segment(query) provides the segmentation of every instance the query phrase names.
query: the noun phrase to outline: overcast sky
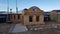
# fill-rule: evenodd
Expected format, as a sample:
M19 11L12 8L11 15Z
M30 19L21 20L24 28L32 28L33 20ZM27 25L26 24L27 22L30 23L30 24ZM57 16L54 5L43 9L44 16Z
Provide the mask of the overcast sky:
M41 9L46 11L47 10L52 10L56 9L59 10L60 8L60 0L17 0L17 5L19 10L21 10L25 8L29 8L33 6L36 6L40 8ZM7 0L0 0L0 10L5 10L6 12L7 8ZM9 0L9 8L13 9L13 11L17 10L15 9L16 5L16 0Z

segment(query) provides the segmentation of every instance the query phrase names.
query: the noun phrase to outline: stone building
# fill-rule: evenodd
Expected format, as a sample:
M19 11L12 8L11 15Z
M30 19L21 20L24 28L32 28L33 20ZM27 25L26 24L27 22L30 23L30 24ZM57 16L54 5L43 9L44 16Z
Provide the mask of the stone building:
M42 10L35 6L32 7L28 9L24 9L21 14L9 14L8 17L9 21L13 23L21 23L25 25L29 25L38 24L44 24L44 14L43 10Z
M24 9L22 14L23 18L23 21L24 25L37 24L44 24L44 17L43 10L42 10L35 6L32 7L28 9Z
M51 15L50 16L52 21L59 22L60 22L60 10L53 10L52 12L51 10Z
M20 23L21 21L21 14L17 14L13 13L15 14L8 14L7 18L8 16L7 21L9 23Z

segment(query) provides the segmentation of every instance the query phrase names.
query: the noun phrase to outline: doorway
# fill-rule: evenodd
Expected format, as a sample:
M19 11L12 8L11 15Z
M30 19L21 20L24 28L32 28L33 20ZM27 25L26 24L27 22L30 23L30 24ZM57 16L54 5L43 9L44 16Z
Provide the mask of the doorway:
M44 17L44 22L46 22L50 21L50 17L51 16L47 15L45 16Z

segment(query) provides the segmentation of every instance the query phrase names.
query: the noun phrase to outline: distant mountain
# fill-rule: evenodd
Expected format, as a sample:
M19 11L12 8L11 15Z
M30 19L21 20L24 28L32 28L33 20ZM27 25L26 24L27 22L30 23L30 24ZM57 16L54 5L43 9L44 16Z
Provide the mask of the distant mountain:
M60 12L60 10L56 10L56 12Z
M4 11L0 11L0 14L8 14L9 13L10 15L10 12ZM21 10L17 12L19 13L18 14L22 13L22 10ZM12 12L12 14L17 14L14 12Z
M44 15L50 15L52 13L50 12L44 12Z
M60 10L54 10L52 11L60 12Z
M7 14L11 12L4 11L0 11L0 14ZM13 11L12 13L14 13Z
M7 11L0 11L0 14L7 14Z

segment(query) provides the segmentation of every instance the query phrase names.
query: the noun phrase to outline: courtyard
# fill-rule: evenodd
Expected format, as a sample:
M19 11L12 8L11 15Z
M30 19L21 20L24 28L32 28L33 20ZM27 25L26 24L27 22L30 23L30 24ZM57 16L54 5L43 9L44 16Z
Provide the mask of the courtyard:
M1 34L59 34L60 33L60 24L59 23L55 23L55 22L46 22L46 24L41 24L42 25L38 24L38 25L36 25L37 27L34 27L35 25L33 26L33 25L25 26L25 25L23 25L21 26L21 25L16 26L16 24L0 24L0 32ZM26 27L28 30L24 31L25 30L24 27ZM9 33L10 29L13 28L12 31ZM19 28L23 26L23 28L21 28L21 30L19 30ZM13 30L15 30L15 32L13 33ZM18 24L20 24L19 22ZM20 31L18 32L18 30ZM34 28L36 28L34 29ZM13 27L12 26L13 26ZM32 29L31 29L32 28ZM37 28L38 28L38 29ZM16 30L15 29L16 29ZM18 30L17 30L18 29ZM24 30L23 29L24 29ZM37 30L36 29L37 29ZM17 30L17 31L16 31ZM22 30L23 30L23 31ZM22 31L22 32L21 32Z

